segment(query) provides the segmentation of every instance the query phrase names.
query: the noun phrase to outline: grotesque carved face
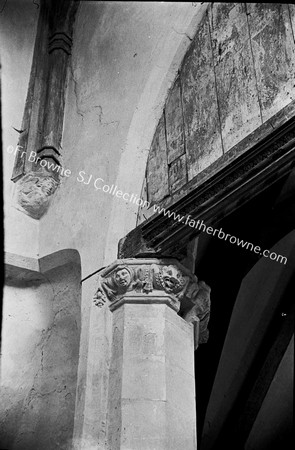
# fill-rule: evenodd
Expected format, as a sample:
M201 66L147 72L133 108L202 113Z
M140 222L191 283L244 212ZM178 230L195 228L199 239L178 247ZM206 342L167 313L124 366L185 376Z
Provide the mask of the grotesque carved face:
M29 197L33 197L38 195L41 196L46 195L50 195L55 191L57 183L56 183L54 179L50 177L46 177L30 176L23 182L21 186L22 188L22 193L28 196Z
M32 173L28 173L25 177L18 182L16 196L17 204L21 206L25 210L27 214L34 218L39 219L46 211L49 205L50 196L54 193L58 185L58 184L52 177L48 176L44 176L37 174Z
M51 195L54 191L56 187L56 183L51 177L48 177L43 179L38 179L37 177L36 186L41 189L41 191L48 195Z
M122 268L118 270L117 271L115 274L114 279L117 285L121 287L126 287L130 284L131 280L131 276L129 271L125 268Z
M182 275L178 270L178 269L172 266L164 266L162 272L162 278L164 286L165 289L170 292L174 292L180 288L182 284L183 279Z

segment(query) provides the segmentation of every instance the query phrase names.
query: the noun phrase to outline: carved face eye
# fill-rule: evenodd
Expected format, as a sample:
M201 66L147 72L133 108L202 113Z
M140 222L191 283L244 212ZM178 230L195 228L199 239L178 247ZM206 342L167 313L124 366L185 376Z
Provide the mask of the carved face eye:
M129 272L125 269L122 269L118 271L115 276L115 280L116 280L118 284L123 285L124 285L128 284L130 280L130 276Z
M124 269L118 272L120 279L124 279L128 276L128 272Z

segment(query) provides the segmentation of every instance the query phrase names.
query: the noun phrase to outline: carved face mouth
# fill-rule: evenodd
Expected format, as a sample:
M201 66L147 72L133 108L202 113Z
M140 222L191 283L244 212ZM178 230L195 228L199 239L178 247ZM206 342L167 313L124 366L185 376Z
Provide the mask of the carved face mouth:
M167 289L172 290L173 290L178 287L179 283L180 282L176 279L175 278L166 276L167 277L163 277L163 280L165 285Z
M127 269L122 269L118 271L115 276L116 283L120 286L125 287L130 283L130 275Z

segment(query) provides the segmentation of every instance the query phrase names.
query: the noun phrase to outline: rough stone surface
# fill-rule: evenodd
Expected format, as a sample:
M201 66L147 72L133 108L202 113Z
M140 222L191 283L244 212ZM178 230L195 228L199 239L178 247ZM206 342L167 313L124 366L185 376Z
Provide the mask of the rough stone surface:
M295 59L294 24L295 10L294 5L257 3L213 3L207 6L207 11L199 24L193 39L180 67L179 74L165 104L166 127L170 196L161 198L161 180L153 180L160 185L154 187L157 197L151 192L150 200L171 203L171 195L180 190L195 177L204 171L235 146L290 103L295 97L295 80L294 73ZM182 120L183 118L185 132L183 137ZM150 178L150 170L147 166L147 177ZM145 215L149 219L151 212L147 211ZM162 179L166 179L166 175L162 172Z
M261 105L261 112L263 121L265 121L295 98L294 86L295 84L295 47L294 36L290 20L289 8L287 4L272 3L248 3L247 7L249 14L249 22L257 82L258 91Z
M148 208L147 203L145 203L139 207L137 218L137 223L143 221L141 220L145 220L145 214ZM147 201L147 187L146 176L144 179L140 197L144 202Z
M221 128L224 151L228 150L241 140L261 124L260 110L253 62L251 45L249 37L248 25L245 4L241 3L236 4L232 3L214 3L210 9L210 20L214 62L216 78L216 84L220 116Z
M294 4L290 4L288 5L290 16L291 24L293 36L294 36L295 30L295 6Z
M169 194L168 179L168 172L167 153L165 132L165 128L164 115L160 120L154 137L149 155L148 163L148 175L147 179L148 197L148 201L157 201Z
M180 156L185 153L184 140L184 127L182 107L180 80L178 77L170 93L166 103L165 110L166 131L167 139L167 143L168 165L173 161Z
M183 103L185 130L186 149L188 166L188 178L190 180L215 160L222 155L222 147L216 89L212 53L212 46L209 26L208 15L206 14L196 34L189 50L185 58L181 73L181 79L183 94Z
M182 155L171 163L168 170L169 177L170 193L172 193L176 191L186 184L187 180L187 166L186 155Z

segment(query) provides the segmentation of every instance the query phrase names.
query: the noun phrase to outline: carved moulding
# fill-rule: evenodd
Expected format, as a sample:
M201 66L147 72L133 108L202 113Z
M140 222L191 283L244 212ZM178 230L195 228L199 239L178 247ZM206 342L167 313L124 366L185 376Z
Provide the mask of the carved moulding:
M16 183L14 199L14 207L35 219L40 219L47 211L54 194L61 183L61 177L63 173L62 160L62 141L69 60L71 52L74 21L79 2L75 0L45 0L40 2L40 9L35 46L25 107L18 144L18 148L23 150L16 153L12 179ZM37 161L32 155L31 148L37 156Z
M199 343L203 343L207 342L209 333L207 327L210 315L210 288L205 282L200 281L176 260L172 259L141 259L131 258L127 259L117 260L109 266L100 272L98 279L98 286L94 298L94 302L96 306L101 307L107 303L112 311L124 303L165 303L177 312L188 322L193 324L198 335L196 339Z

